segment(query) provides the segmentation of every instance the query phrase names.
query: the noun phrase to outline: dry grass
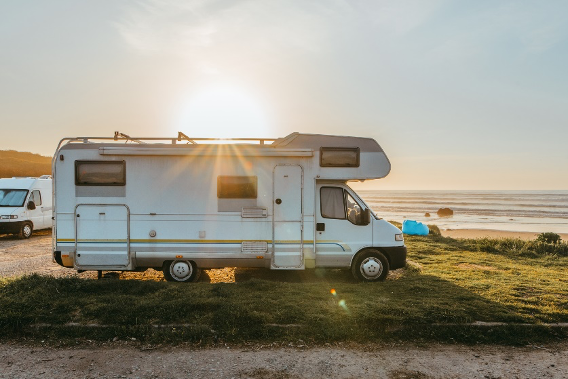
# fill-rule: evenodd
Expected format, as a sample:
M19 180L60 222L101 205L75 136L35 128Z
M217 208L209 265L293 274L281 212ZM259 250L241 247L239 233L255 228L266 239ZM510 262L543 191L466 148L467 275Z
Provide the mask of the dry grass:
M221 342L243 343L249 341L265 343L302 340L313 344L337 341L372 342L412 341L477 342L509 344L550 341L568 336L567 328L546 326L545 323L568 323L568 258L557 253L564 248L529 245L514 241L492 241L455 240L438 236L408 237L409 261L407 268L393 272L387 281L380 283L356 283L346 270L309 270L305 272L278 272L266 270L209 270L209 279L199 283L181 284L163 282L158 271L154 280L93 280L33 276L1 281L0 289L0 336L7 338L31 337L60 341L74 341L77 337L98 340L132 337L152 343L173 343L184 342L214 344ZM507 246L501 253L495 246ZM231 280L232 274L236 283L223 283Z

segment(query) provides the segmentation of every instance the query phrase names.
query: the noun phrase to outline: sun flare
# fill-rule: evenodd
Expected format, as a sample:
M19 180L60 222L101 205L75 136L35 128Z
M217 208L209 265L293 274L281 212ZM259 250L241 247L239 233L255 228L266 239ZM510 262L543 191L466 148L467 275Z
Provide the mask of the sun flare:
M245 89L236 86L224 85L214 85L196 90L182 102L176 122L177 131L181 131L190 136L195 137L231 138L244 137L268 137L270 127L266 109L261 102Z

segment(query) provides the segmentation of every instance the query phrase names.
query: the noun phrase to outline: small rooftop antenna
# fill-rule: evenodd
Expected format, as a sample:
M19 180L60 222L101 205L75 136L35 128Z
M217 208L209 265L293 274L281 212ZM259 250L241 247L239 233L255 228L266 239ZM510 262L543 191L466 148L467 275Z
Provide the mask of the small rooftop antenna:
M126 143L129 141L135 142L141 144L146 144L146 142L130 137L130 136L123 133L118 132L120 131L115 131L114 136L114 140L116 141L121 138L122 138L126 139Z

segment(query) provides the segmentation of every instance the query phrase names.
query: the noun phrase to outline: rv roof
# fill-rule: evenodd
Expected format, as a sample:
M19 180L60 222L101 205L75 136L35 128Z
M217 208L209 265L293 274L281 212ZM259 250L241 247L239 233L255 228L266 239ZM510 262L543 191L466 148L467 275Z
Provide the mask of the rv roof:
M384 152L375 140L371 138L314 134L304 134L296 132L292 133L285 137L276 139L264 138L192 138L178 131L178 138L158 137L132 137L116 131L114 137L83 137L65 138L60 141L60 145L65 142L75 145L78 143L97 143L97 147L116 147L118 142L122 143L121 147L130 148L123 143L127 142L135 143L135 146L151 145L152 147L177 145L180 147L190 145L245 145L249 148L300 149L307 149L316 150L323 146L332 147L359 147L361 151L376 152ZM84 148L94 148L92 145Z

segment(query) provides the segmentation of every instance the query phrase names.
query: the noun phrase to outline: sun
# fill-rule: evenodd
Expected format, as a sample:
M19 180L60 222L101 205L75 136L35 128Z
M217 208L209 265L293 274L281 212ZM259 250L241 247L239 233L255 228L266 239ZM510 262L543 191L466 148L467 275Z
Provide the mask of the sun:
M266 109L259 100L246 90L237 86L227 85L211 85L193 91L182 103L175 121L176 131L180 131L192 137L234 138L238 137L257 138L269 136L270 127Z

